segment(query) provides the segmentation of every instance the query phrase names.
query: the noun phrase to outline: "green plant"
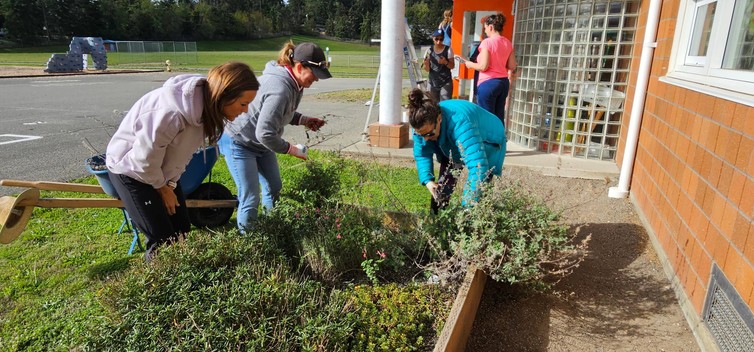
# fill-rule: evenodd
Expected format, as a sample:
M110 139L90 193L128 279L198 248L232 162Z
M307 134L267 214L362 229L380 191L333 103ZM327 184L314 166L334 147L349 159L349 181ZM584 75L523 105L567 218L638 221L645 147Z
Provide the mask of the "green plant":
M567 274L585 258L589 236L580 243L573 243L574 235L568 233L568 227L559 223L559 215L516 185L507 183L499 177L483 185L481 198L471 207L461 206L459 198L453 198L448 207L440 211L438 215L425 218L419 230L429 241L436 260L427 267L434 274L446 281L459 281L468 265L472 264L483 270L493 279L498 281L530 283L538 287L547 287L550 280L559 278Z
M330 294L323 286L314 281L305 279L291 271L274 248L270 247L264 239L252 236L239 236L237 232L215 234L193 233L183 242L164 248L151 264L142 264L109 283L99 295L99 299L108 312L104 321L88 334L84 348L98 351L147 350L231 350L322 351L343 350L351 327L348 322L339 319L344 301Z
M366 209L334 202L327 202L321 207L314 207L304 204L282 201L269 213L260 218L253 231L253 236L269 238L290 257L294 258L316 278L332 283L338 280L358 278L359 269L364 267L362 261L374 259L379 261L372 262L365 274L370 275L369 280L375 280L378 267L399 268L403 259L401 246L404 242L396 241L397 237L395 233L384 226L380 214Z
M338 194L341 184L340 180L344 167L344 160L336 154L332 152L325 152L320 158L307 160L304 169L291 175L290 181L292 187L284 190L284 197L288 197L296 201L312 207L322 207L326 201L333 199Z
M381 259L366 259L361 262L361 266L368 279L376 286L379 282L379 278L377 277L377 273L383 260Z
M430 350L434 343L433 338L442 328L445 318L449 313L453 295L437 285L423 285L413 284L402 287L393 284L368 286L356 286L341 293L348 296L348 302L345 319L353 325L353 339L349 347L349 351L407 351Z

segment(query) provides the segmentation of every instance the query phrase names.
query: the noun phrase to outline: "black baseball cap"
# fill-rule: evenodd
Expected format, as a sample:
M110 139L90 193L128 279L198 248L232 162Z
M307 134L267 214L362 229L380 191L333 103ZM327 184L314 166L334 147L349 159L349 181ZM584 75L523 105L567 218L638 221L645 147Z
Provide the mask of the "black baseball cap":
M304 66L311 68L313 72L318 79L327 79L332 77L332 76L328 69L329 64L323 51L317 44L306 42L295 46L293 55L293 59L300 62Z
M442 29L438 29L434 31L431 36L432 38L437 37L443 37L444 35L444 31Z

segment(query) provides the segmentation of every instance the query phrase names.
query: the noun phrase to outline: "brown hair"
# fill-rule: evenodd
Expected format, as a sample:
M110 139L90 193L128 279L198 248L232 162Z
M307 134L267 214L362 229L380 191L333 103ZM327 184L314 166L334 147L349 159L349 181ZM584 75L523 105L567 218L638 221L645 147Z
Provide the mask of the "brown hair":
M292 40L285 43L282 48L279 52L277 62L280 65L289 66L293 66L295 62L293 59L295 46Z
M227 105L232 103L242 95L245 91L257 91L260 85L251 68L247 64L233 61L212 68L209 72L206 79L206 89L204 89L204 108L202 118L205 136L208 138L209 144L215 144L221 136L224 128L224 124L228 119L223 113L223 108Z
M506 22L506 18L502 13L498 13L488 16L484 21L484 25L488 25L492 24L495 31L499 33L502 33L503 26L504 26Z
M409 114L409 124L416 130L428 124L436 124L438 116L441 111L439 105L429 93L416 88L409 92L408 98Z

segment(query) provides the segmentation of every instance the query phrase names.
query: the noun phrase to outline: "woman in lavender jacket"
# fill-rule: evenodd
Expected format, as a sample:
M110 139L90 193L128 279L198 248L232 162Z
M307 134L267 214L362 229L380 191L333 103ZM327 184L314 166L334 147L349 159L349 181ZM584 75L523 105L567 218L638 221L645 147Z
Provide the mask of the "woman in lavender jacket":
M168 79L163 86L148 93L138 100L128 112L107 146L106 161L112 183L122 201L134 224L147 238L145 260L150 261L159 246L172 241L190 230L190 224L184 195L178 182L194 152L205 143L214 144L220 138L226 121L232 121L247 109L260 86L250 66L239 62L230 62L211 69L206 78L199 75L180 75Z

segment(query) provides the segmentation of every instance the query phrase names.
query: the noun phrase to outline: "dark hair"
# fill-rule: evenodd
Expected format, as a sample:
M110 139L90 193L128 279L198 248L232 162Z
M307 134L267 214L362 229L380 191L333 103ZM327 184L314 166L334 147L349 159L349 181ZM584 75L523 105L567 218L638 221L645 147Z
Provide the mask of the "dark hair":
M244 93L248 91L257 91L260 85L251 68L247 64L233 61L212 68L209 72L206 79L206 89L204 89L204 108L202 118L204 133L210 144L215 144L222 135L225 123L228 119L223 113L223 108L227 105L232 103Z
M441 112L439 105L429 93L416 88L409 92L408 98L409 114L409 124L416 130L428 124L436 124L438 116Z
M501 33L502 29L506 22L506 17L501 13L496 13L498 14L491 15L487 17L484 21L485 25L489 25L492 24L495 31Z

